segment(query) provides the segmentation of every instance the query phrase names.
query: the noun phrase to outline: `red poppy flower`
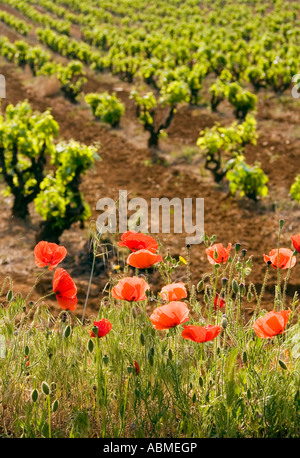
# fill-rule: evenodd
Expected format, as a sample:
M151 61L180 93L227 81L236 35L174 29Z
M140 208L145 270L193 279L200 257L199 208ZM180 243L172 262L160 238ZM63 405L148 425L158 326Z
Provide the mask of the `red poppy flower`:
M298 234L294 236L291 236L292 242L294 247L297 252L300 252L300 234Z
M206 342L212 340L220 334L221 330L221 326L208 325L203 327L203 326L194 325L190 325L188 326L184 326L184 330L182 332L182 337L185 339L191 340L199 343Z
M289 316L291 312L290 310L284 310L279 312L271 311L256 320L253 325L253 329L258 337L266 339L274 337L276 335L281 334L284 330L289 319Z
M154 328L158 330L166 330L173 327L177 326L189 320L189 310L187 306L184 302L177 301L173 301L165 305L157 307L153 312L150 317L152 323Z
M117 285L112 288L111 292L112 296L116 299L130 301L141 301L146 300L146 293L145 295L146 290L150 290L150 286L143 278L137 277L125 277L118 282Z
M266 263L270 261L273 267L276 268L279 266L280 269L288 269L289 267L293 267L296 263L296 258L297 257L293 256L293 251L287 248L280 248L279 251L279 263L278 260L278 249L274 249L270 251L269 255L264 255L264 260Z
M99 321L94 321L94 328L98 327L97 337L99 337L99 338L103 337L109 333L112 328L112 324L105 318ZM90 337L96 337L96 336L93 330L92 330L90 335L92 336Z
M222 243L215 244L205 250L208 258L208 260L211 264L215 264L226 263L229 257L229 255L232 245L233 244L229 243L226 249Z
M134 252L139 250L144 249L148 250L154 253L158 250L158 244L154 238L145 234L134 231L128 231L123 233L121 237L122 242L118 242L118 245L122 247L127 247Z
M170 284L165 286L161 289L160 294L162 296L163 300L170 302L171 301L181 301L179 300L187 297L187 291L184 284L181 282L179 282L177 283Z
M134 365L136 372L136 374L139 374L140 370L140 369L139 365L137 361L134 361Z
M55 292L57 300L62 309L67 310L76 310L77 304L77 288L74 282L69 274L62 268L58 268L55 272L53 280L53 291Z
M219 299L219 295L217 292L214 300L214 309L217 310L218 308L222 308L225 307L225 302L224 298L220 297Z
M35 259L35 263L38 267L42 267L49 266L49 270L53 270L65 257L67 253L65 246L60 246L54 243L50 243L46 241L41 241L35 246L34 251Z
M133 252L129 255L127 259L127 263L133 267L135 267L141 269L149 268L150 267L154 264L162 261L162 257L150 251L145 249L142 249L135 252Z

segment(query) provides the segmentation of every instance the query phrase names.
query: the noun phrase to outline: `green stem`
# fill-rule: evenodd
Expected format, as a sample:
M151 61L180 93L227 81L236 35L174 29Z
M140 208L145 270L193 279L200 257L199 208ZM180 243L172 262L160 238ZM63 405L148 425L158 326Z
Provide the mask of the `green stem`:
M294 255L298 252L296 251L294 251L292 257L291 255L290 263L288 269L287 274L284 281L283 291L282 300L282 309L284 309L285 305L286 298L287 286L291 271L292 260Z
M93 258L91 271L89 281L87 292L86 296L85 301L82 318L82 323L84 323L84 320L86 309L89 296L91 285L94 272L95 262L96 255L94 251L93 253Z
M49 431L49 438L51 438L51 409L50 396L48 393L47 397L48 405L48 415Z

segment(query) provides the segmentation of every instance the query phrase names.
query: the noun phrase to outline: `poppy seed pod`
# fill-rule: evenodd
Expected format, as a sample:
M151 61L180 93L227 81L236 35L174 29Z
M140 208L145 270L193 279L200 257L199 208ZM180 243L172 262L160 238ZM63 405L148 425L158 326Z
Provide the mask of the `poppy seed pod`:
M232 284L232 288L234 293L237 294L239 290L239 286L236 280L234 279L233 278Z

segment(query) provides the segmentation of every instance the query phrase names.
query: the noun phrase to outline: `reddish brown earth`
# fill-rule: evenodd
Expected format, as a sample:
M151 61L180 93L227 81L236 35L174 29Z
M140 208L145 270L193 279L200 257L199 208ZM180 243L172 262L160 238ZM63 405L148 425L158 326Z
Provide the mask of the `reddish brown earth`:
M211 126L217 121L223 124L230 124L234 119L231 108L225 103L221 104L218 113L211 113L207 106L194 107L184 106L180 107L168 131L168 138L161 142L160 156L163 160L161 164L151 164L151 154L147 147L147 136L135 116L134 104L128 97L132 86L117 79L108 74L97 75L90 73L83 92L114 90L126 105L126 112L118 129L113 129L94 120L82 97L77 104L72 104L63 97L55 81L39 77L34 79L29 70L20 70L10 63L0 60L0 73L5 75L7 84L7 98L2 100L2 113L9 102L14 104L27 99L35 110L43 111L49 108L60 127L60 139L74 139L89 144L101 142L101 160L82 180L82 190L91 208L93 221L97 219L96 202L102 197L118 198L119 190L128 190L128 197L143 197L149 202L152 197L205 198L205 230L209 235L216 234L218 242L234 244L238 241L254 259L253 271L250 278L260 290L266 267L262 256L277 246L278 220L283 218L285 222L280 246L291 247L290 235L300 233L300 206L289 198L289 189L300 167L300 107L298 99L293 99L289 90L279 98L269 92L260 92L257 116L259 138L256 146L246 147L246 158L249 163L258 160L269 179L269 197L257 202L230 196L226 184L217 187L208 173L204 173L199 154L190 162L186 157L188 147L194 148L200 131L207 126ZM2 197L0 203L2 217L0 221L0 280L8 275L12 277L14 285L13 290L26 295L30 290L38 270L34 263L33 251L36 233L40 219L31 208L31 219L25 222L11 218L12 199ZM77 316L81 317L89 278L91 263L88 240L89 224L83 229L76 225L64 233L60 241L68 249L68 256L61 265L71 273L78 287L78 305ZM93 279L87 314L97 314L104 288L114 270L114 264L121 262L110 239L108 247L109 256L104 262L98 261ZM191 268L193 281L198 282L204 272L211 271L203 245L193 245L191 251ZM169 248L171 256L186 255L185 234L158 234L164 255ZM292 271L288 296L289 300L300 287L300 261ZM51 291L52 274L49 272L34 292L32 298L37 298ZM275 269L271 276L263 304L268 308L272 308L272 294L274 290ZM150 274L151 285L156 292L162 284L156 271ZM20 37L0 23L0 33L8 36L11 41ZM186 281L185 268L181 267L172 279ZM59 310L55 300L46 299L54 314ZM34 42L34 33L30 34L29 41ZM245 307L250 309L253 305L246 303Z

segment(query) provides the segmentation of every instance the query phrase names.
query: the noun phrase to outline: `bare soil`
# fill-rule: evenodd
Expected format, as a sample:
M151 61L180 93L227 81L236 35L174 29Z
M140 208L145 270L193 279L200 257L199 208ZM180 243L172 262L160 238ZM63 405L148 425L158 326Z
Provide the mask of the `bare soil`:
M289 198L289 190L300 168L300 102L287 91L279 97L267 91L257 93L259 99L257 117L259 138L256 146L247 146L245 155L248 162L260 161L262 167L269 178L269 196L261 201L255 202L231 196L225 183L219 186L214 183L212 177L203 170L201 158L197 154L191 158L188 154L190 149L195 147L200 131L206 127L210 127L217 121L227 126L235 119L231 108L225 102L220 105L218 113L212 113L206 105L205 92L203 104L198 107L180 106L168 131L168 138L161 141L160 148L161 164L151 164L151 153L147 147L147 136L135 115L134 103L128 96L133 86L107 74L94 74L88 70L88 80L82 92L103 91L115 92L126 105L126 111L119 128L113 129L95 120L81 94L78 104L72 104L63 97L55 80L41 77L33 78L29 69L22 70L10 63L0 60L0 73L6 77L8 95L1 102L2 113L8 104L28 100L35 110L43 111L49 108L60 127L60 139L73 139L89 144L100 142L101 161L97 162L93 171L88 172L83 178L81 189L92 210L92 221L97 220L96 202L104 196L118 200L119 190L127 190L129 197L142 197L149 203L152 197L205 198L205 230L209 235L216 234L218 242L226 244L239 242L247 251L247 256L253 256L254 266L250 279L260 291L266 267L262 256L277 246L278 222L280 218L285 220L281 243L282 247L291 247L290 236L300 232L300 206ZM34 264L33 249L35 245L35 236L40 220L32 207L29 221L17 220L11 217L12 198L2 196L0 200L1 217L0 222L0 279L10 275L14 283L14 292L26 295L30 290L39 271ZM89 278L92 258L89 248L89 224L83 229L76 225L64 233L60 241L68 249L68 255L61 265L69 271L78 286L78 308L76 314L81 317ZM105 262L100 257L97 263L86 315L94 315L98 312L101 300L106 294L103 289L114 272L114 265L125 261L125 252L119 258L115 247L117 238L106 239L109 255ZM156 235L162 244L161 254L166 254L168 249L173 257L186 256L185 240L186 234L160 234ZM191 246L191 264L192 280L197 283L204 272L212 270L205 253L205 247L201 244ZM300 261L292 271L288 295L289 301L300 286ZM33 299L51 291L52 275L50 271L32 294ZM264 300L265 308L272 309L275 277L275 269L271 276ZM162 285L161 280L156 271L150 271L149 281L156 292ZM10 40L21 39L16 33L0 22L0 34L7 35ZM176 272L173 280L186 281L186 272L184 266ZM54 314L58 312L58 306L55 300L46 299ZM253 305L246 302L245 309L251 310ZM34 33L30 34L29 41L34 42ZM0 183L0 188L4 190L4 183ZM79 35L75 27L73 33Z

